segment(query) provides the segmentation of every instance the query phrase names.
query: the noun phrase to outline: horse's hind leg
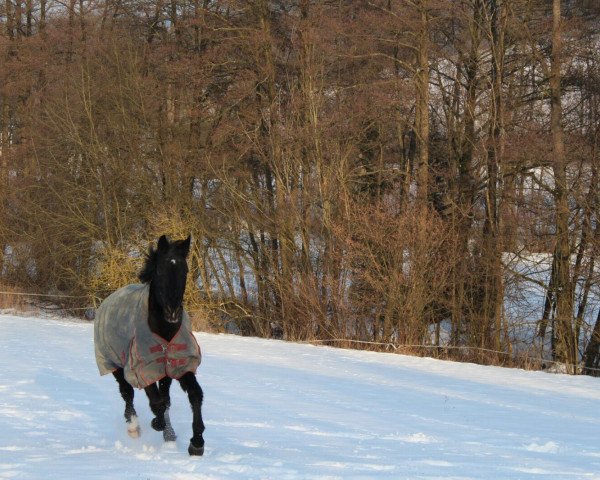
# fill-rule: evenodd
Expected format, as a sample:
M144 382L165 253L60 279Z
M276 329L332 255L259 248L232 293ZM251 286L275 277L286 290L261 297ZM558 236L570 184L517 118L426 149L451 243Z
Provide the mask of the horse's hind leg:
M126 421L128 435L133 438L139 437L140 433L140 428L136 412L133 405L134 395L134 389L125 379L123 369L117 369L113 374L119 385L119 389L122 397L125 402L125 410L124 414Z

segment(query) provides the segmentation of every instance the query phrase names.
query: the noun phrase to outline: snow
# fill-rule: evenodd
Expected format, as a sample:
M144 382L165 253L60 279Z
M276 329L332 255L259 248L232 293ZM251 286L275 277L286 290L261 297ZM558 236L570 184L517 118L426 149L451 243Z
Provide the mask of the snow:
M116 478L194 480L237 479L600 479L600 379L463 364L391 354L355 351L225 335L196 334L203 351L203 362L197 374L205 393L204 409L206 449L204 457L190 457L186 451L191 432L191 412L186 398L175 383L172 389L171 419L178 436L176 443L164 444L161 434L150 429L151 414L144 394L136 390L136 406L142 430L140 439L128 438L123 417L124 406L112 376L99 377L94 360L91 323L0 314L0 479Z

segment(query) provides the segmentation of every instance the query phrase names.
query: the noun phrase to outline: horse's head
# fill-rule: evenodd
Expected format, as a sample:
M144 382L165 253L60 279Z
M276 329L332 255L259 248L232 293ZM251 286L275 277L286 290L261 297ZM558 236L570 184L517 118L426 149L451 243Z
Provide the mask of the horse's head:
M170 323L176 323L181 320L182 310L182 304L185 288L188 269L186 260L189 253L191 237L184 239L170 242L164 234L158 241L157 249L150 247L145 264L138 277L142 282L151 284L150 290L154 300L163 311L165 320Z

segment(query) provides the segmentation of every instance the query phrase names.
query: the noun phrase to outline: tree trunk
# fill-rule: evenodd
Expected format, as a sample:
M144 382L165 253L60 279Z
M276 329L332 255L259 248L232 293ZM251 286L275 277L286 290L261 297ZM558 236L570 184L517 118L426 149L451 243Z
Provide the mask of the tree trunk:
M70 63L72 60L74 52L74 32L75 10L75 6L76 0L69 0L68 9L68 24L67 28L68 32L68 38L67 59L67 63Z
M200 4L200 0L194 0L193 4L194 6L194 16L193 39L194 50L197 52L200 52L204 50L207 44L205 37L204 39L205 31L204 24L206 12L209 6L209 0L203 0L202 5Z
M420 19L420 26L418 38L417 56L416 63L416 100L415 121L418 150L417 181L417 189L418 201L420 205L426 205L428 198L429 170L429 134L430 130L429 117L429 25L427 7L427 0L421 0L418 4Z
M152 42L158 31L158 25L160 21L164 0L157 0L156 3L153 16L150 20L148 31L146 38L148 44L152 43Z
M484 228L484 285L483 320L486 324L485 329L486 336L483 340L482 346L499 350L501 337L501 322L503 302L503 290L501 257L503 249L500 224L501 217L500 213L502 194L498 192L499 174L503 151L503 116L502 79L504 59L504 27L501 23L501 12L496 0L490 0L489 4L490 16L490 25L492 57L491 75L492 89L489 134L489 143L487 151L487 165L486 214Z
M1 98L0 133L1 136L0 141L0 192L5 194L8 181L8 154L10 142L10 129L9 125L10 121L10 108L8 95L2 93Z
M25 33L28 37L32 35L33 10L33 1L31 0L26 0L26 29Z
M13 40L15 37L15 21L13 4L12 0L6 0L5 4L6 26L6 32L9 40Z
M15 35L18 40L22 35L22 24L23 10L21 0L14 0L14 19Z
M551 132L553 149L552 160L552 166L555 185L553 193L556 211L556 244L554 254L556 265L556 315L554 336L556 343L556 360L568 364L575 374L577 359L577 342L574 337L573 320L573 291L570 267L569 216L567 174L567 163L564 143L562 121L561 90L562 34L561 0L553 0L553 16L550 84L551 106Z
M46 23L46 5L47 1L45 0L40 0L40 14L39 25L39 29L40 33L45 31Z
M597 317L591 337L585 351L584 358L585 365L583 373L589 375L600 376L600 371L598 370L600 367L600 312L599 310Z
M475 116L477 104L477 90L479 75L479 49L481 38L481 0L477 0L473 6L473 16L469 26L470 30L470 44L468 54L458 71L463 72L466 91L466 95L462 117L462 139L458 133L454 144L457 166L457 184L454 226L458 243L457 253L461 257L456 266L458 273L455 280L459 283L454 287L457 297L454 302L455 314L462 315L463 329L468 328L469 343L478 345L482 330L481 320L472 315L468 320L465 316L466 312L473 312L473 296L469 295L470 287L469 265L472 257L469 247L469 241L473 220L473 209L475 197L474 153L476 120ZM457 74L457 79L462 75Z

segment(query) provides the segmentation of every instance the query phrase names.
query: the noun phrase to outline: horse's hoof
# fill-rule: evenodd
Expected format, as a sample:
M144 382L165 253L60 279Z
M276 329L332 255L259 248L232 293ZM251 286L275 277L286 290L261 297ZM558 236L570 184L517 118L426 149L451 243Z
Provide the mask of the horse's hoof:
M204 452L204 444L198 447L194 446L192 442L190 442L190 444L188 448L188 452L190 456L202 456Z
M175 433L172 429L168 429L168 428L163 431L163 438L165 442L172 442L176 441L177 437Z
M128 435L132 438L138 438L140 435L140 427L137 418L137 416L132 416L130 421L128 422L127 423L127 431Z
M158 418L154 417L156 418L152 419L151 424L152 428L157 431L162 431L164 430L166 425L164 421L159 421Z

